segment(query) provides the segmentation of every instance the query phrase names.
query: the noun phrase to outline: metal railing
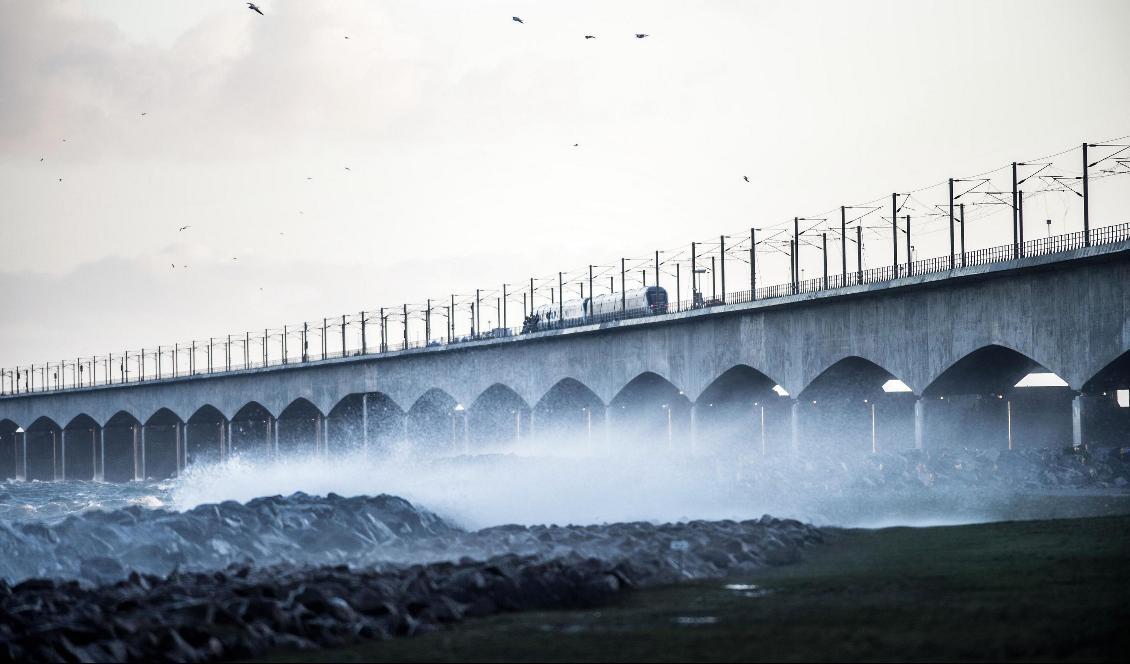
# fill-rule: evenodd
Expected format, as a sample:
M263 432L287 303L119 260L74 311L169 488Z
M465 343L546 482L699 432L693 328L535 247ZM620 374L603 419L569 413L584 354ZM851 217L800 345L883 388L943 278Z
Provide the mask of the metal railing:
M0 396L9 397L25 394L81 389L103 385L133 384L193 376L228 373L275 366L304 365L346 357L373 356L427 347L447 348L466 343L519 336L530 333L596 325L607 323L779 298L867 284L889 282L912 276L943 273L957 268L995 264L1027 257L1055 254L1091 246L1130 241L1130 222L1090 229L1089 237L1082 231L1053 236L841 274L830 275L726 293L708 298L701 291L689 299L670 302L664 307L644 307L548 322L528 315L520 327L503 327L461 336L441 336L426 340L390 342L389 318L401 316L399 308L322 319L321 325L267 329L260 335L247 333L133 352L18 367L0 370ZM359 345L350 348L346 331L359 328ZM272 358L267 346L277 344L279 355ZM368 331L378 333L376 345L369 342ZM310 342L314 334L319 345L311 351ZM444 328L449 334L452 328L449 321Z

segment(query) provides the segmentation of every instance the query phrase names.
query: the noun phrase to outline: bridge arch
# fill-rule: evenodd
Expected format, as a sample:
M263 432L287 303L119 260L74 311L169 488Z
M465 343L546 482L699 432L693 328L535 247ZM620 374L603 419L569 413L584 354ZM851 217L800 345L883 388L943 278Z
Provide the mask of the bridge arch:
M56 479L60 465L60 449L62 428L52 419L46 416L40 416L26 430L25 436L26 452L26 479L31 480L50 481Z
M551 386L535 404L531 410L531 434L535 444L547 444L553 447L576 447L580 445L593 445L601 434L606 407L597 394L589 387L575 378L567 377L559 380Z
M180 452L180 438L184 423L178 415L169 408L160 408L145 423L145 436L142 451L143 456L142 471L145 478L164 479L175 476L178 469L178 456Z
M1027 386L1020 381L1030 374L1055 374L1038 361L1010 347L998 344L990 344L973 350L942 371L923 391L927 409L926 414L928 446L976 447L1004 449L1069 445L1071 441L1072 399L1075 393L1067 384Z
M0 480L21 477L23 472L22 453L18 432L20 428L15 421L5 418L0 420Z
M469 441L473 449L481 449L496 446L507 446L512 443L517 444L529 434L530 408L526 401L513 389L501 383L494 383L478 395L467 410L469 429Z
M185 424L184 435L185 465L217 462L222 458L226 419L219 409L209 404L205 404L199 407L188 419Z
M271 412L259 402L253 401L244 404L230 419L230 438L227 442L227 452L239 455L258 457L270 456L273 451L272 425L274 418Z
M653 449L657 446L681 450L689 448L691 402L682 390L666 378L654 372L646 371L634 377L618 391L608 405L608 424L611 447L637 447Z
M390 396L381 392L367 392L346 395L333 406L328 415L328 449L331 456L359 452L389 451L398 435L403 433L406 413Z
M92 416L82 413L72 418L63 428L64 434L60 451L61 455L60 477L69 480L92 480L96 478L98 468L99 436L102 428Z
M405 445L411 440L414 446L421 451L463 450L464 432L469 431L466 409L468 405L457 402L453 396L440 388L430 388L416 399L401 422L399 432L390 429L388 442L390 450Z
M103 446L101 457L103 461L103 480L110 482L128 482L138 477L139 473L138 463L140 458L141 435L140 437L141 422L133 415L126 411L118 411L103 424Z
M790 399L784 394L779 382L747 364L736 364L718 375L704 388L695 401L695 424L697 428L697 449L705 451L764 451L784 449L789 445Z
M306 398L297 398L284 408L277 418L277 453L286 456L312 457L320 453L324 448L324 416L320 409ZM270 436L269 422L265 435ZM272 442L268 441L268 447Z
M1083 442L1094 445L1125 446L1125 432L1130 431L1130 351L1126 351L1106 364L1091 375L1083 385L1080 397L1082 411L1080 415L1083 432Z
M857 452L909 448L915 445L914 426L916 396L904 382L882 366L864 357L854 355L838 359L807 384L797 397L799 437L802 446L829 452L844 450Z

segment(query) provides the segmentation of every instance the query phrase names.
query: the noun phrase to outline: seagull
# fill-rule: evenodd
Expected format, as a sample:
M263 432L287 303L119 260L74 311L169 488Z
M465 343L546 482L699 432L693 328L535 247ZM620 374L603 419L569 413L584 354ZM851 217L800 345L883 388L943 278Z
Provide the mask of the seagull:
M42 162L46 159L41 157L39 161Z
M520 18L516 16L513 16L512 19L515 22L517 22L524 25L524 21Z
M171 267L174 268L176 267L175 264L171 264Z
M351 170L350 167L347 166L343 168L345 168L345 170Z
M573 144L573 147L578 147L579 145L580 144L577 143Z
M190 228L192 226L188 225L186 225L179 228L178 227L178 232L181 232Z
M261 15L264 15L260 8L255 5L254 3L248 2L247 4L248 8L252 10Z
M234 261L239 259L237 257L233 257L232 260Z
M139 115L144 116L148 115L147 114L147 112L143 112Z
M306 179L309 181L310 180L312 180L312 177L307 177Z
M347 35L343 37L347 40L351 38Z
M589 39L593 39L597 37L593 35L586 35L585 34L584 39L588 40Z
M63 181L63 178L58 178L58 181L61 182Z
M638 39L642 39L648 37L649 35L645 33L635 33L635 37Z
M743 176L743 179L748 183L750 181L748 177L749 176Z

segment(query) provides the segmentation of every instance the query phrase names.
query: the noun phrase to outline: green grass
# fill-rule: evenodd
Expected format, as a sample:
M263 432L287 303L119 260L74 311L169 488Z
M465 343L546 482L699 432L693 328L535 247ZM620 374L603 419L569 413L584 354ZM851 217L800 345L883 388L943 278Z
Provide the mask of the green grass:
M750 597L723 588L723 582L702 582L632 592L614 605L597 610L531 612L471 620L438 633L319 652L273 653L272 661L660 661L863 660L1119 660L1130 645L1130 516L998 523L950 527L839 531L829 544L813 551L804 562L725 583L751 583L770 590L766 596ZM677 617L715 617L714 624L680 625Z

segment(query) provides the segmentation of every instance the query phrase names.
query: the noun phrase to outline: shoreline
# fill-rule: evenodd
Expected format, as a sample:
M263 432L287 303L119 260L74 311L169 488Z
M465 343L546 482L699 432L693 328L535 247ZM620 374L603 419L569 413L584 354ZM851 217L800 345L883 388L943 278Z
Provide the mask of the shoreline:
M1119 661L1125 657L1130 640L1130 515L1122 515L915 528L827 529L826 543L807 551L803 561L732 577L636 590L597 610L538 611L470 620L431 635L313 652L274 651L260 661L649 661L900 660L917 661L971 659L980 661L1069 660Z

